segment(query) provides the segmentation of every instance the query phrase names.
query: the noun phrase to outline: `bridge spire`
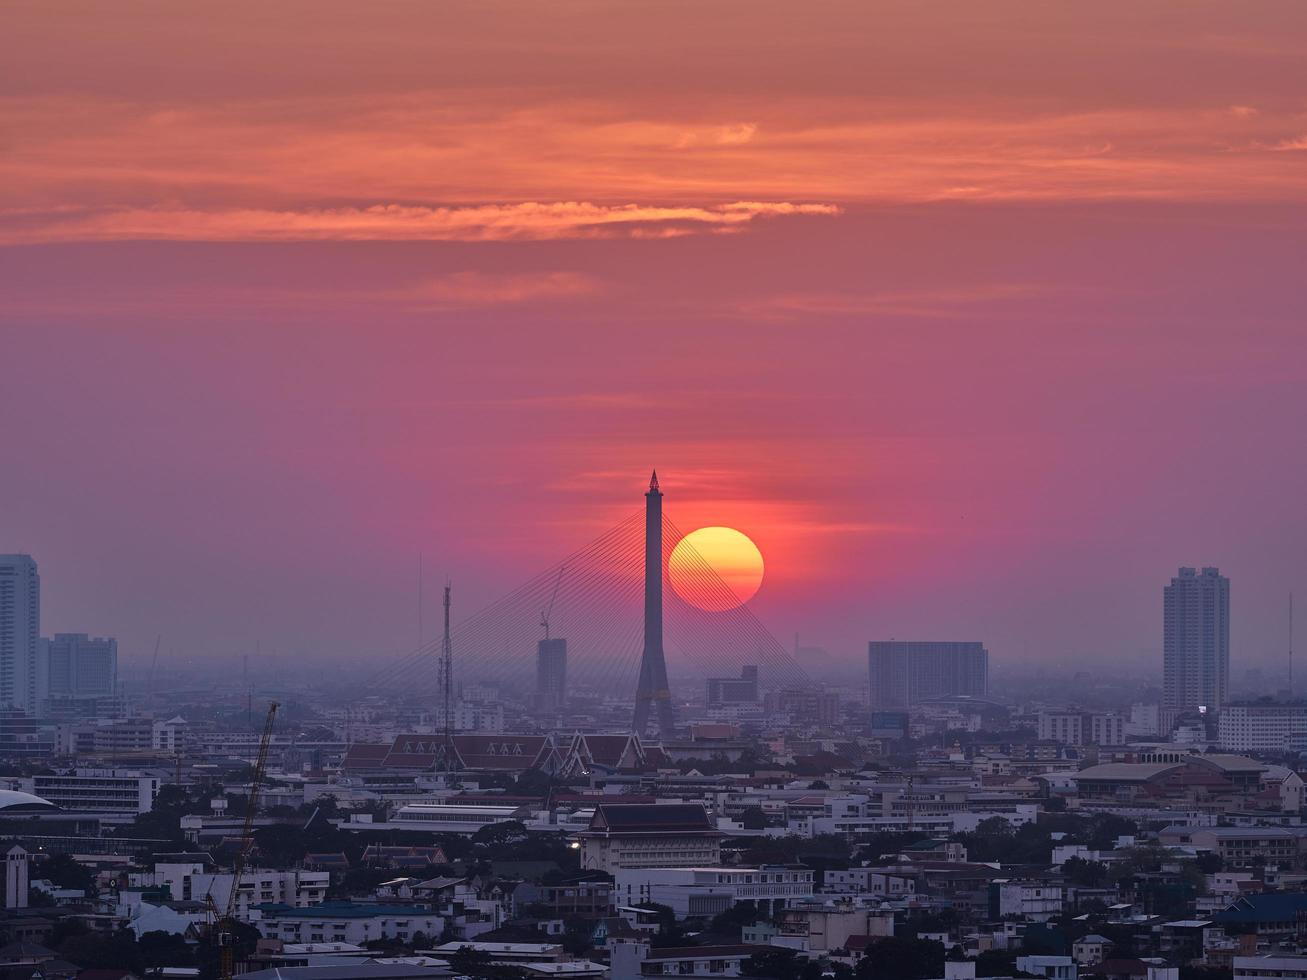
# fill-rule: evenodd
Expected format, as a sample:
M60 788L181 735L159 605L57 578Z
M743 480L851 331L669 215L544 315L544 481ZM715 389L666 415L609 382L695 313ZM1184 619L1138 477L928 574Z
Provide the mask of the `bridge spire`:
M633 730L639 736L647 735L652 713L660 736L664 739L673 736L673 714L663 646L663 611L662 496L654 470L646 496L644 645L635 702Z

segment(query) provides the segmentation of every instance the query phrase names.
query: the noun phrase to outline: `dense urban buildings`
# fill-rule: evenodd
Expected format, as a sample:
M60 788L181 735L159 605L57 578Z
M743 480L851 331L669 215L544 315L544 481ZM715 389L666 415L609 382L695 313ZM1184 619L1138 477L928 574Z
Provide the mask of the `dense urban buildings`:
M982 697L988 692L988 652L980 642L873 641L869 644L870 702L876 708L908 707L928 699L946 696L965 696Z
M1164 590L1164 619L1163 642L1164 654L1163 703L1166 707L1181 710L1217 710L1227 701L1229 686L1230 630L1229 580L1214 567L1195 568L1181 567L1178 574Z

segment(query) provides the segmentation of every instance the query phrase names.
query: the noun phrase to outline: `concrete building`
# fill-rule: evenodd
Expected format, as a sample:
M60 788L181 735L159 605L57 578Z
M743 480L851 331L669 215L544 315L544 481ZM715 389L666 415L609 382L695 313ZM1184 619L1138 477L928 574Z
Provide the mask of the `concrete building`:
M1126 744L1125 719L1119 714L1112 712L1084 712L1076 710L1039 712L1038 721L1038 737L1042 740L1053 741L1072 746L1095 745L1106 745L1113 746Z
M770 940L772 945L793 949L805 956L821 956L846 947L854 937L871 938L885 938L893 935L894 916L892 911L866 907L846 901L809 901L784 910L781 914L778 934Z
M1230 636L1229 579L1221 575L1217 567L1204 567L1200 572L1190 567L1182 567L1164 590L1164 661L1163 706L1184 710L1216 710L1224 705L1229 687L1229 640Z
M93 638L86 634L55 634L53 639L40 639L40 649L46 677L46 692L51 699L67 698L80 699L113 696L117 685L117 640L110 638Z
M804 868L778 865L755 867L661 868L627 869L616 872L613 897L616 904L628 907L653 901L671 907L678 918L712 916L731 908L738 902L754 903L762 916L771 916L796 901L810 899L813 894L813 870Z
M577 835L581 841L581 867L586 870L601 870L613 875L625 869L714 867L720 864L720 840L723 834L716 830L702 804L600 804L596 808L588 829Z
M1222 709L1218 722L1218 738L1222 747L1232 751L1266 753L1307 752L1307 704L1243 703L1228 705Z
M44 692L39 667L40 611L40 579L36 563L28 554L0 554L0 706L20 709L35 715Z
M974 642L872 641L869 645L869 670L871 705L875 709L909 707L924 699L959 695L982 697L988 693L988 653L982 643Z
M706 684L707 703L710 708L733 704L756 704L759 700L758 667L751 665L742 667L740 678L708 678Z
M614 943L611 952L611 980L643 980L650 977L738 977L743 975L743 965L751 956L768 951L769 946L740 944L735 945L652 948L646 941Z
M536 664L537 668L535 697L537 710L548 712L561 710L565 705L567 696L567 640L563 638L542 639L538 642Z
M130 820L151 810L161 784L160 775L131 770L79 768L75 770L24 778L17 781L17 788L51 802L64 810Z
M316 906L323 902L330 879L330 871L274 870L251 868L244 871L237 900L236 915L244 922L258 917L250 911L259 905L271 903L280 907L305 908ZM225 908L230 898L234 877L232 873L207 871L203 862L159 862L155 864L154 883L169 889L174 901L183 902L189 901L204 902L211 896L217 908Z
M1061 883L1049 880L1015 880L995 879L989 885L989 918L996 920L1011 915L1016 915L1027 921L1044 922L1063 912L1067 890Z
M291 907L287 905L270 904L255 910L250 922L267 938L276 938L288 943L313 942L343 942L361 945L380 939L394 939L406 943L418 932L429 938L439 938L444 928L444 918L428 909L412 906L394 906L343 901L317 904L311 907Z
M27 908L29 903L29 854L22 846L14 845L5 852L5 866L3 906L6 910Z
M1272 977L1281 980L1307 980L1307 955L1281 954L1258 956L1237 956L1233 958L1233 980L1267 980Z

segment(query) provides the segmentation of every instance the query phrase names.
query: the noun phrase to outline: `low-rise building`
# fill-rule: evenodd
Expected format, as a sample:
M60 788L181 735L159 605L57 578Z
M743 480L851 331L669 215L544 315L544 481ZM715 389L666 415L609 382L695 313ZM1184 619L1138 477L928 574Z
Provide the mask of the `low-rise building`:
M445 920L438 914L420 907L332 901L301 909L279 904L261 905L252 910L251 922L265 937L280 939L284 942L344 942L362 945L378 939L394 939L409 943L420 933L428 938L441 936Z
M769 916L798 901L809 899L813 896L813 870L801 867L776 865L755 867L724 866L699 868L624 869L615 873L615 900L624 906L650 902L666 905L680 918L716 915L743 901L755 905L761 915Z
M1272 954L1261 956L1237 956L1233 958L1233 980L1267 980L1272 977L1278 980L1307 980L1307 955Z
M137 770L77 768L65 771L19 779L16 788L47 800L64 810L97 815L105 818L132 819L151 810L162 782L161 774Z
M715 828L702 804L670 804L598 804L588 829L578 834L581 842L581 866L587 870L600 870L614 875L624 869L715 867L720 864L720 840L724 835Z

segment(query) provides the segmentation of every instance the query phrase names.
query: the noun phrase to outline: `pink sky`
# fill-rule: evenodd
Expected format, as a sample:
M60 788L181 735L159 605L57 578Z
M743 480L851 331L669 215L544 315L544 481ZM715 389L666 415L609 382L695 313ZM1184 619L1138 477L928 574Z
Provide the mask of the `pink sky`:
M13 5L4 75L0 215L0 551L29 550L42 563L47 629L118 634L125 658L147 657L157 632L176 650L399 651L415 640L414 567L421 550L433 582L451 574L469 610L515 585L636 508L650 466L657 466L678 526L735 525L758 541L768 568L755 608L773 630L858 658L870 637L981 638L1001 663L1160 659L1160 589L1179 564L1217 564L1233 578L1235 670L1282 660L1288 590L1307 596L1304 555L1307 194L1307 8L1298 1L1231 3L510 3L236 3L204 15L166 3Z

